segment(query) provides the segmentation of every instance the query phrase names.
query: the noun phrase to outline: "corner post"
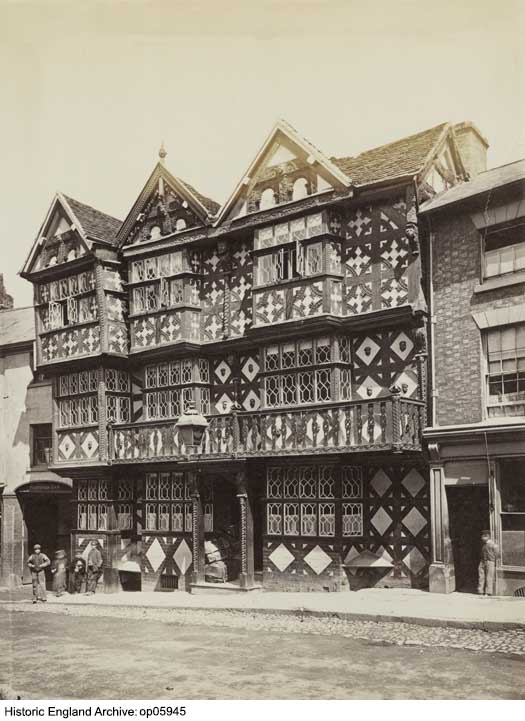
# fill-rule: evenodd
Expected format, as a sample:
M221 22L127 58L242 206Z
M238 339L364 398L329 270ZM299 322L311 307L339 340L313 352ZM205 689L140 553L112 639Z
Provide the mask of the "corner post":
M241 588L248 589L255 587L254 562L254 535L252 501L247 487L245 471L236 472L237 497L240 503L241 567L239 579Z

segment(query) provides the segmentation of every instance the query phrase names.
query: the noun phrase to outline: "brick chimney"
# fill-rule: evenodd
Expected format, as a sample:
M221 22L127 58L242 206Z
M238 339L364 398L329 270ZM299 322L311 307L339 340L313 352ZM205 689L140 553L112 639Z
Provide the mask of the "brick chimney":
M466 121L455 124L453 128L457 145L461 155L465 168L471 179L481 172L487 170L487 150L489 146L488 142L475 125L470 121Z
M0 310L4 310L13 308L13 297L8 294L5 289L4 283L3 274L0 273Z

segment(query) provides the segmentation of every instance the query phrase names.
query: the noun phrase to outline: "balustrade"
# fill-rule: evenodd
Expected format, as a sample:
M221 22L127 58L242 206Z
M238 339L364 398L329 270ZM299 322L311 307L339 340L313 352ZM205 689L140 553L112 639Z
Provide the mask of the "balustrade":
M334 404L324 406L260 411L251 413L239 412L211 417L197 455L206 458L217 458L308 454L374 450L420 450L424 408L423 402L394 395L390 398ZM189 455L175 421L166 421L111 426L109 436L110 458L115 464L185 457Z

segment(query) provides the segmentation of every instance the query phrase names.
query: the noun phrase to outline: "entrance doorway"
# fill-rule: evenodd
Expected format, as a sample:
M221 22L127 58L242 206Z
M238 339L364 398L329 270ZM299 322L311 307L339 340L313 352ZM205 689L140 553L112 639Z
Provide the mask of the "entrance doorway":
M473 593L477 591L478 568L480 553L480 537L483 530L489 528L489 510L488 487L481 486L451 486L446 488L449 514L450 534L455 571L456 585L456 591Z
M44 553L52 560L56 551L62 549L70 556L71 510L71 492L67 490L56 493L47 493L29 492L24 489L19 494L24 521L27 531L27 544L24 562L24 569L23 582L30 582L30 575L26 565L27 556L32 553L33 547L36 543L40 544ZM46 570L47 581L51 581L50 569Z

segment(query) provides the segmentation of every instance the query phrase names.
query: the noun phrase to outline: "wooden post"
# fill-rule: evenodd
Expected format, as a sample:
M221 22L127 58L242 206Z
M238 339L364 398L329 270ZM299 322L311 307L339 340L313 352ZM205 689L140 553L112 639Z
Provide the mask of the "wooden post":
M248 589L255 587L254 564L254 536L253 519L252 500L248 491L245 472L240 470L236 475L237 495L240 505L241 567L239 579L241 588Z
M117 508L118 488L118 481L112 477L108 482L107 519L106 546L105 548L106 556L103 576L105 593L114 593L120 591L120 581L118 567L118 562L120 561L121 543L121 535L118 522Z
M204 583L205 577L204 530L204 518L199 483L199 476L197 472L188 473L191 489L190 493L192 501L192 551L193 561L192 584Z

